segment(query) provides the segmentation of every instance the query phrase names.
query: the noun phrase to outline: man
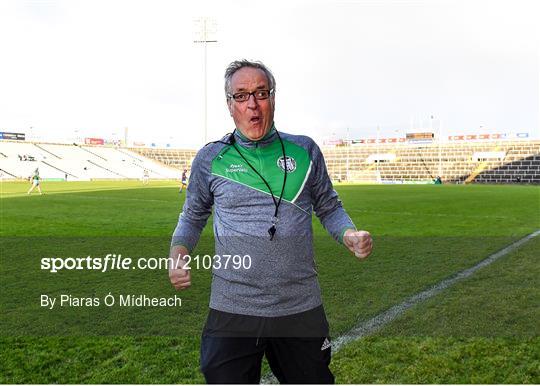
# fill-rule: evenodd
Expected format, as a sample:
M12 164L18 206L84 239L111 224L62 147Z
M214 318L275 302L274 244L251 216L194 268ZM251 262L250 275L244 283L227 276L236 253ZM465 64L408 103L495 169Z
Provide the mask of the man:
M312 208L330 234L362 260L371 253L372 241L368 232L358 231L342 207L329 179L320 149L309 137L279 133L274 126L275 92L275 78L262 63L243 60L231 63L225 72L225 89L228 108L236 126L234 133L201 149L193 161L186 200L173 236L170 256L173 263L169 270L170 281L176 289L183 290L191 285L191 270L185 269L186 257L194 248L214 206L215 254L220 258L219 264L214 261L209 313L201 340L201 369L208 383L260 383L262 356L266 355L272 371L281 383L333 383L334 378L328 367L330 360L330 347L328 325L324 312L313 256ZM243 258L241 268L226 267L226 256Z
M143 174L143 185L147 185L149 181L149 171L146 169L144 169Z
M183 188L187 186L187 169L184 169L181 178L181 184L180 188L179 193L182 193L183 192Z
M40 169L36 168L31 179L32 181L32 185L28 191L27 193L29 196L31 192L37 187L38 190L40 195L42 195L42 191L40 185L40 181L39 170Z

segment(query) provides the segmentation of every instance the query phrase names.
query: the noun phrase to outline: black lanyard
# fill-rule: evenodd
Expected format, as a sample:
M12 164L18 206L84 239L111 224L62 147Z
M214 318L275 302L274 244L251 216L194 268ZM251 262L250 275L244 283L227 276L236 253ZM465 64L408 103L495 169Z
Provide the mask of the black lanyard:
M245 157L235 145L234 131L230 138L230 143L247 164L259 177L263 181L267 187L271 195L275 208L274 216L272 220L272 226L268 230L270 237L272 241L276 232L276 225L278 221L278 213L279 207L281 203L286 183L287 175L287 160L283 142L277 130L275 130L278 137L280 141L282 149L284 170L284 178L280 196L277 201L268 182L253 166Z

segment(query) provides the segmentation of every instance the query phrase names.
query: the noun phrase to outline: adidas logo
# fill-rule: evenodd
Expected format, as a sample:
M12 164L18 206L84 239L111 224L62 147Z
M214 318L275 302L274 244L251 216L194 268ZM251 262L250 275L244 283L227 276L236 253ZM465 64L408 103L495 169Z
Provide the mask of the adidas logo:
M328 338L325 338L325 339L321 348L321 351L325 350L331 347L331 343Z

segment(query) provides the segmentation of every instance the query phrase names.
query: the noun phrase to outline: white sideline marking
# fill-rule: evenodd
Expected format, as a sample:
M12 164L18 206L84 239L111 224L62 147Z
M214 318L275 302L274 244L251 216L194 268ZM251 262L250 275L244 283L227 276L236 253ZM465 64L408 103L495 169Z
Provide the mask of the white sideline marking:
M457 282L470 276L478 270L491 264L519 247L540 234L540 230L538 230L507 246L471 267L455 274L451 277L436 284L429 289L418 293L410 297L401 303L396 305L372 318L359 324L348 332L336 338L332 342L332 355L336 354L344 345L368 335L378 330L385 325L391 322L400 316L407 310L420 303L438 294L445 289L451 286ZM278 384L277 380L271 373L261 379L261 384Z
M123 197L103 196L77 195L79 194L70 194L69 197L76 197L101 200L107 200L128 201L132 201L153 202L161 202L170 203L174 201L170 200L167 200L149 199L127 198ZM64 199L64 197L61 198Z
M162 185L140 186L130 186L122 187L120 186L104 188L92 189L83 189L50 191L46 191L46 195L70 194L73 193L88 193L95 192L114 191L136 189L167 188L174 187L178 188L178 186L173 184L169 185ZM27 196L26 192L19 192L7 193L0 189L0 198L24 197ZM0 188L2 185L0 183Z
M403 314L407 310L415 305L432 297L459 281L472 275L478 270L491 264L503 256L514 250L540 234L540 229L534 232L496 252L472 267L462 271L447 279L443 280L429 289L416 294L399 304L378 315L367 321L361 323L345 334L336 338L332 343L332 351L337 352L344 345L374 332Z

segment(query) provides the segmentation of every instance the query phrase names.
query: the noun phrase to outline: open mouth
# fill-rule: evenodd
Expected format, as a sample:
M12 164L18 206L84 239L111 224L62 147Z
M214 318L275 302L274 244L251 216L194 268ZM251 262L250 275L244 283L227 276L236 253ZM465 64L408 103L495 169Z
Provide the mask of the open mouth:
M252 117L250 120L251 123L256 123L260 122L261 118L260 120L260 117Z

